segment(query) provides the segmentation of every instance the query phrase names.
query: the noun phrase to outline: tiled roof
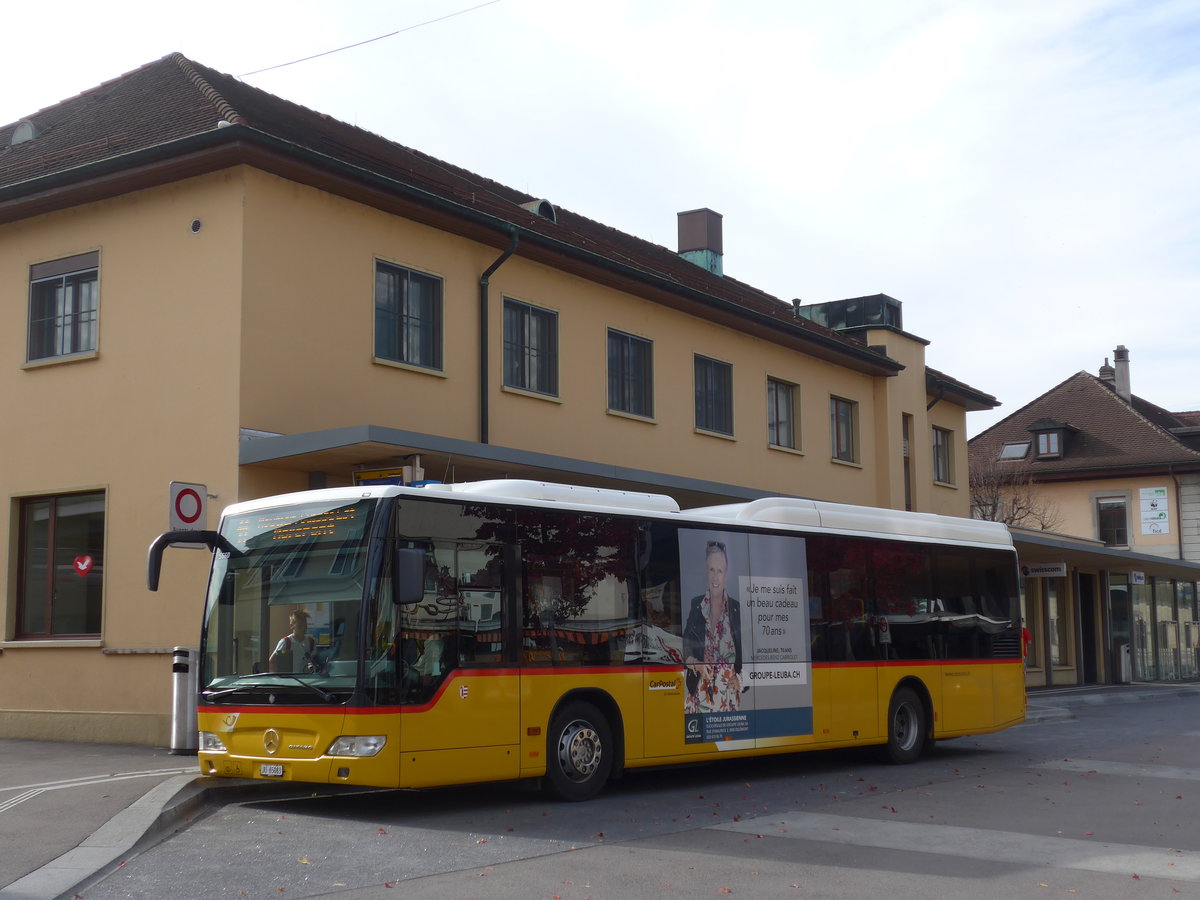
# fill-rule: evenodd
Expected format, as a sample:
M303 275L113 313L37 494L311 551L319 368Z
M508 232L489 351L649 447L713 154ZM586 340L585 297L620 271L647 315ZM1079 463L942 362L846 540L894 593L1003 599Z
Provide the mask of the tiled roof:
M666 248L622 232L556 206L556 223L520 207L536 198L351 125L270 94L174 53L28 117L39 131L36 139L9 147L16 123L0 128L0 201L17 195L28 181L31 191L39 177L68 174L71 169L201 135L229 125L242 126L324 156L331 162L409 185L467 209L482 212L575 249L589 252L646 274L774 319L789 330L806 333L850 356L870 360L873 356L858 342L794 315L792 305L730 277L713 274ZM876 356L877 365L896 371L899 365Z
M1168 430L1186 425L1179 417L1136 396L1127 404L1113 388L1093 375L1080 371L972 439L968 444L972 460L997 460L1005 444L1032 441L1030 426L1045 421L1067 425L1064 452L1059 459L1036 459L1032 452L1023 460L1012 461L1014 465L1028 465L1033 474L1064 474L1076 471L1174 465L1200 466L1200 455Z
M885 373L899 371L899 364L869 351L860 341L794 315L792 305L735 279L711 273L669 249L622 232L557 206L554 222L520 206L537 198L253 87L175 53L29 116L39 135L34 140L11 146L9 141L18 123L0 127L0 204L45 189L46 179L69 180L93 164L109 165L157 149L169 151L175 142L183 153L187 141L203 136L233 140L248 130L314 155L344 176L369 175L413 188L464 211L480 213L566 248L612 262L667 286L697 293L774 322L779 329L811 339L832 352ZM934 374L955 387L957 401L968 400L970 409L996 406L993 397L938 373Z

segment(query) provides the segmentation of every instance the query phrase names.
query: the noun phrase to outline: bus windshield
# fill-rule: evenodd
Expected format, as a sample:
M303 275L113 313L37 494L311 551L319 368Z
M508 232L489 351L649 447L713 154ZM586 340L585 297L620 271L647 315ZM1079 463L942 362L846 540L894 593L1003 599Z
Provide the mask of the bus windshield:
M216 554L206 606L201 682L206 701L251 702L268 690L276 702L312 703L317 697L325 701L347 698L354 690L357 673L357 649L361 611L368 582L368 538L377 500L339 500L259 509L225 519L221 533L235 550Z

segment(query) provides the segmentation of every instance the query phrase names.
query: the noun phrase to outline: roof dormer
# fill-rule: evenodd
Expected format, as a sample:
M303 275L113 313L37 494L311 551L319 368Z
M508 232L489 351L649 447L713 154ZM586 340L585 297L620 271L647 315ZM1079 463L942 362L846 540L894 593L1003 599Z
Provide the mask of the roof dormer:
M1027 430L1034 435L1034 458L1038 460L1052 460L1061 458L1065 455L1068 438L1077 429L1066 423L1047 418L1043 418L1029 425Z

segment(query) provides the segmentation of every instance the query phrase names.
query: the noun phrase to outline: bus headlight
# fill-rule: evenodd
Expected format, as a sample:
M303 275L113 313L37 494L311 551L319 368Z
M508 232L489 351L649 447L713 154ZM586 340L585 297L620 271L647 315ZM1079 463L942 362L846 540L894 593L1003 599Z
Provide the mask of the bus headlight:
M386 736L381 735L363 736L352 736L339 736L329 748L328 755L333 756L360 757L372 757L378 754L386 743Z
M198 738L199 750L207 752L228 752L226 747L217 734L211 732L199 731Z

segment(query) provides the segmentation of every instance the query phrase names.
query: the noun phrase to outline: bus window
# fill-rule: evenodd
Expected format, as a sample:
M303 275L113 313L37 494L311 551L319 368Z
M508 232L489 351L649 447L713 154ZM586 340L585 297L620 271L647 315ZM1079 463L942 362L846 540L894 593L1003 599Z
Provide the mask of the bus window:
M870 548L869 542L862 539L830 539L811 540L808 554L811 591L822 599L820 619L813 622L813 645L814 661L858 661L876 659L876 647L869 623L875 606L870 600L867 574Z
M629 664L660 665L681 665L684 661L682 638L683 615L681 609L678 532L675 527L655 522L643 524L637 543L638 595L635 612L641 617L640 627L632 630L625 646L625 662Z
M938 606L947 642L947 657L963 659L988 658L995 655L994 638L1015 628L1008 610L1016 591L1009 560L997 557L994 562L979 554L966 551L948 550L934 555Z
M633 553L639 529L634 521L573 513L541 513L523 518L518 512L519 534L523 549L522 660L525 664L584 665L615 665L624 663L627 636L637 621L633 615Z
M878 617L882 620L877 626L880 653L883 658L900 659L933 659L938 657L937 636L929 614L931 591L930 554L922 545L895 543L880 543L872 548L872 559Z

